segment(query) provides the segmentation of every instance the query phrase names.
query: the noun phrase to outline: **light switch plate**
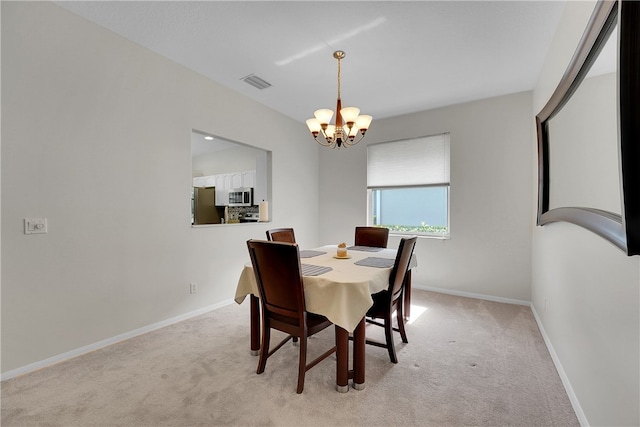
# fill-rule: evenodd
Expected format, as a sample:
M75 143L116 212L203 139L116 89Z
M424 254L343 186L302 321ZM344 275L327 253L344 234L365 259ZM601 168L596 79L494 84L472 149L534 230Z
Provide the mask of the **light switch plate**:
M45 234L48 232L47 225L47 218L24 218L24 234Z

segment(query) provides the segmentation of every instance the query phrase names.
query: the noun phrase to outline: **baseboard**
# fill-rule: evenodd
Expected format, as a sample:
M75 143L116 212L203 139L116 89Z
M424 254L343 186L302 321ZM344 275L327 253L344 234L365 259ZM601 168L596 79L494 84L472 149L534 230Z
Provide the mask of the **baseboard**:
M537 324L554 364L563 384L581 426L586 427L590 425L582 409L578 399L567 376L551 342L537 313L534 306L530 306Z
M511 304L520 305L530 306L531 305L530 301L520 300L493 296L481 294L473 293L442 288L427 287L413 284L412 287L414 289L418 289L440 293L471 298Z
M1 374L0 381L4 381L46 367L71 359L96 350L103 348L121 341L153 331L217 309L234 303L234 300L228 300L171 318L130 331L95 343L36 362L24 366Z

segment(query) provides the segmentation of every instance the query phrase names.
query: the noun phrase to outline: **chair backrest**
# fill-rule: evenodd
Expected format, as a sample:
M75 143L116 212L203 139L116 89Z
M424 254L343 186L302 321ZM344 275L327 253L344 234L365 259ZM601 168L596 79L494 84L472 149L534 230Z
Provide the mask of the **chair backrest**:
M401 295L404 279L407 273L409 265L417 240L417 235L409 238L402 238L399 245L394 265L390 274L388 291L391 297L391 301L396 300Z
M272 229L266 231L267 240L272 241L285 242L292 243L296 243L295 236L293 228L280 228L276 229Z
M389 229L384 227L376 227L356 226L354 244L357 246L365 246L387 248Z
M304 324L304 313L306 312L302 274L298 246L294 243L261 241L263 240L248 240L247 244L259 292L259 296L262 307L268 313L273 313L288 319L280 319L286 322L300 326Z

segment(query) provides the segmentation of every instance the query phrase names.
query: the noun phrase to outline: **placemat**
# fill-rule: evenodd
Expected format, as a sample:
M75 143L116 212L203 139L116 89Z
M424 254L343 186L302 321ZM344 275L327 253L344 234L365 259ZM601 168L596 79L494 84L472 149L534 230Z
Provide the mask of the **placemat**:
M355 261L355 265L375 267L384 268L388 268L393 266L395 262L395 259L376 257L368 257L356 262Z
M300 258L310 258L321 255L326 253L326 252L310 250L301 250L300 253Z
M321 266L305 264L301 264L302 270L302 274L306 276L315 276L323 274L327 272L332 271L332 268L330 267Z
M352 250L367 252L378 252L384 250L384 248L377 247L361 246L352 246L347 248L347 249Z

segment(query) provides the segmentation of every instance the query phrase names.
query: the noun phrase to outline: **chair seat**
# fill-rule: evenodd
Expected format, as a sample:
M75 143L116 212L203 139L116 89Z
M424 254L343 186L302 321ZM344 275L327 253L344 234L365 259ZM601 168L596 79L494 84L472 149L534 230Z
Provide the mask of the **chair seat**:
M373 304L367 312L366 316L369 317L379 318L383 318L388 310L389 304L389 293L386 289L375 294L372 294Z
M333 323L324 316L308 312L307 313L307 325L308 335L312 335L331 325ZM299 327L297 319L286 316L280 315L276 313L272 313L270 317L272 322L275 324L279 324L283 326L289 326L293 328L297 328ZM296 333L295 329L286 328L288 333L294 337L299 337L300 334Z
M307 326L309 334L312 335L324 329L333 323L324 316L318 315L313 313L307 312Z

